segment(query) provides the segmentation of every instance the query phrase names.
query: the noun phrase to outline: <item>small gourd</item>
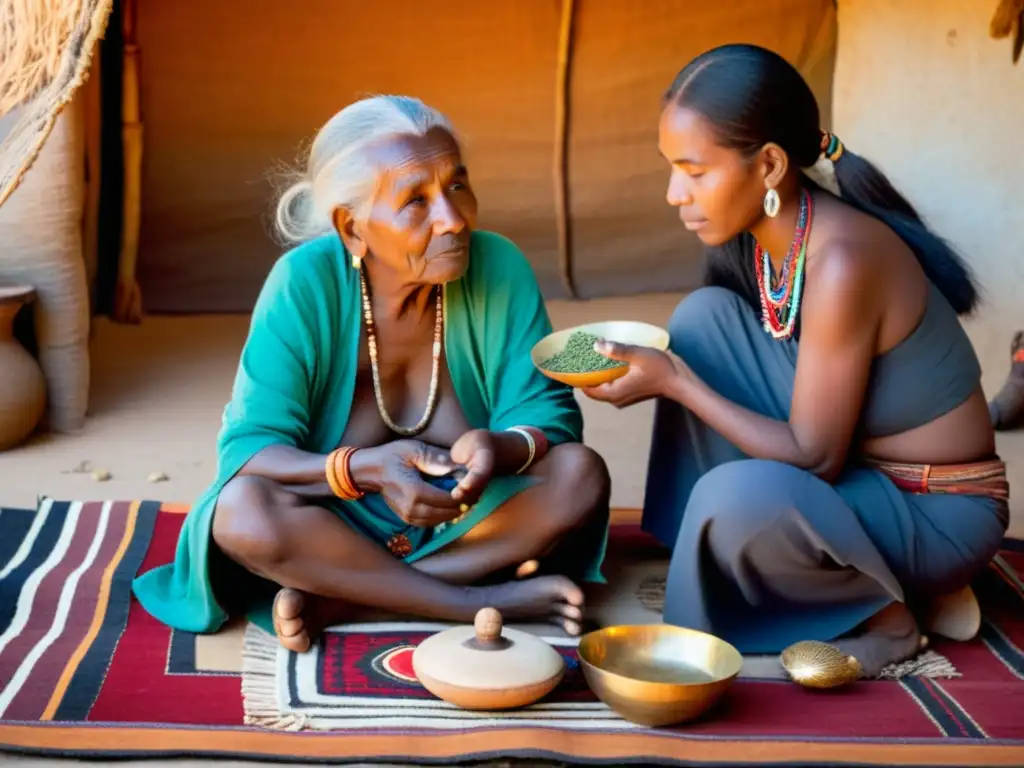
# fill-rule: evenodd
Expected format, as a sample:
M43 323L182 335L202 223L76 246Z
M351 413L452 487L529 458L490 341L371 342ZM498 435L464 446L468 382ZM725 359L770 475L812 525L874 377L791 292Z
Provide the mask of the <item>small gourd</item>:
M781 664L793 681L805 687L820 689L834 688L854 682L862 676L863 672L860 662L853 656L845 654L833 645L817 641L800 641L786 648L781 655Z

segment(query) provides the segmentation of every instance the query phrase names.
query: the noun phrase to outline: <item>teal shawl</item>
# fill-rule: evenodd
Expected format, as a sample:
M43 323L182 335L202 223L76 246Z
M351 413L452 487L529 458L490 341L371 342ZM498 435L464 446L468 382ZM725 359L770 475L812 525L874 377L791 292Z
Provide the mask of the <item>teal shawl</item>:
M146 572L132 583L142 606L158 620L179 630L204 633L217 630L228 617L213 595L208 564L214 508L220 491L256 453L278 443L325 455L339 446L349 417L357 373L361 323L359 280L339 239L332 234L306 243L283 255L272 268L254 308L250 328L219 437L217 478L198 500L184 522L173 563ZM480 231L472 234L468 270L462 278L445 285L445 353L456 395L471 427L500 431L519 424L542 428L552 444L582 441L582 417L572 390L545 377L530 362L531 347L551 331L550 321L532 269L518 247L501 235ZM525 477L497 478L461 526L452 525L416 558L442 547L531 481ZM382 499L370 496L348 511L348 517L379 516ZM603 543L587 578L603 582L599 568L605 548Z

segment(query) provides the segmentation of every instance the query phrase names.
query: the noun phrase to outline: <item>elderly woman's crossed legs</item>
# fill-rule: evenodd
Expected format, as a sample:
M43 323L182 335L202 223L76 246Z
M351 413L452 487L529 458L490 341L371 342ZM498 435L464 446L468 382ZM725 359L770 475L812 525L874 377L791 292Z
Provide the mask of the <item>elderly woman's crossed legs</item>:
M610 491L607 469L597 453L577 443L556 446L530 470L540 482L512 497L460 540L411 566L395 559L388 551L349 528L338 516L272 481L241 475L228 483L220 494L213 525L213 541L227 557L260 576L282 586L274 602L274 624L283 646L304 652L322 628L344 619L354 604L441 620L470 621L479 608L492 605L509 618L551 620L573 635L581 631L583 591L566 575L545 575L486 586L471 586L488 575L542 558L549 570L559 571L559 558L571 549L558 545L577 531L606 524Z

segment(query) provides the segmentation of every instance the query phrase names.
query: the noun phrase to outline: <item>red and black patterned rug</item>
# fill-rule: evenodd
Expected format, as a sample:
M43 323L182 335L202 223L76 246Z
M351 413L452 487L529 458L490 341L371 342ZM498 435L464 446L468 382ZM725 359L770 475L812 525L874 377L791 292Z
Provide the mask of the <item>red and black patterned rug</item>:
M742 677L711 716L683 727L652 730L625 724L593 697L579 673L572 640L550 638L568 662L568 674L556 693L531 709L499 715L463 712L445 706L419 686L411 669L411 648L439 625L384 621L334 628L312 654L283 654L253 627L206 638L168 630L145 613L130 594L133 575L171 560L185 509L153 502L45 502L35 511L0 509L0 751L96 758L175 756L210 756L277 760L441 764L504 758L552 759L578 763L690 765L838 764L939 766L1020 765L1024 760L1024 584L1024 547L1010 540L976 587L986 617L980 636L967 644L935 642L935 648L959 670L958 678L863 682L825 695L757 675ZM616 525L613 550L641 552L645 542L634 525ZM262 654L268 662L253 673L251 660Z

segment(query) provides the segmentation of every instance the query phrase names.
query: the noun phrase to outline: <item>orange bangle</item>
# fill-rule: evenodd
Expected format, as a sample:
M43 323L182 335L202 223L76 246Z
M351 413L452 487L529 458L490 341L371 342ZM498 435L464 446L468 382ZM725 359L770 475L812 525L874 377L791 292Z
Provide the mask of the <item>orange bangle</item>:
M337 497L343 496L343 491L337 479L335 468L335 460L339 451L335 450L328 454L325 463L325 473L327 481L332 493Z
M361 498L364 494L357 488L351 475L350 464L351 457L357 449L350 447L343 447L333 451L328 455L325 465L325 475L332 492L336 497L349 501Z
M351 500L360 499L364 494L357 487L351 473L351 458L358 449L356 448L349 448L342 456L342 470L339 474L339 478L342 482L342 484Z

